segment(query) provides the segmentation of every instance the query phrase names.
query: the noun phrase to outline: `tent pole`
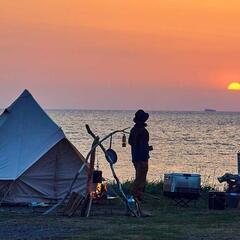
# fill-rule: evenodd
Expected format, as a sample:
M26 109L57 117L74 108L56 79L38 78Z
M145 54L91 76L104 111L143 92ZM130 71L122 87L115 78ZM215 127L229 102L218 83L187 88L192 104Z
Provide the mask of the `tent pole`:
M88 176L86 192L85 200L83 201L88 201L87 206L87 213L81 213L81 215L86 215L86 217L89 217L92 204L92 194L91 196L92 189L92 185L94 166L95 162L96 148L94 148L94 151L92 151L90 159L90 162L88 172ZM92 148L96 145L99 140L99 137L96 137L93 141ZM86 209L85 210L86 212Z

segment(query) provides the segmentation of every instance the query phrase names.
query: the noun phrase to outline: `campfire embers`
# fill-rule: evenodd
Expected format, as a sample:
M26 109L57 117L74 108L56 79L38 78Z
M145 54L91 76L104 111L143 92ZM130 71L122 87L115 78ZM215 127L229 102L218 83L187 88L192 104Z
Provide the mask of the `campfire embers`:
M96 187L96 191L95 191L91 193L94 200L98 200L99 201L105 199L107 199L107 183L105 182L103 183L97 183Z

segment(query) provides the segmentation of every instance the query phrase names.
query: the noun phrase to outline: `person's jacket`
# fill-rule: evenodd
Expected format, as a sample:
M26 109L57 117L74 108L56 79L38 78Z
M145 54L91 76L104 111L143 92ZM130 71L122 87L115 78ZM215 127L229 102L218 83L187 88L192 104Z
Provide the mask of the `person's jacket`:
M133 128L131 129L129 138L128 143L131 145L132 159L133 162L146 161L148 161L149 157L149 134L146 128L145 129L146 124L135 124Z

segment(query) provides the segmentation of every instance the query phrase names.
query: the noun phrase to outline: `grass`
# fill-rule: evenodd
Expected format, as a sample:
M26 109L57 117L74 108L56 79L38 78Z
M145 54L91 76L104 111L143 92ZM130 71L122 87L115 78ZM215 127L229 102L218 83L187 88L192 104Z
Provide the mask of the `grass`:
M238 209L220 211L207 209L207 196L209 188L205 187L202 191L202 196L198 202L196 207L182 208L178 208L173 206L171 201L162 195L162 182L158 183L147 183L146 192L143 208L153 214L152 217L138 219L124 216L124 208L120 205L111 205L107 207L99 205L94 207L91 218L82 218L75 216L70 218L57 214L49 216L42 216L38 210L15 208L0 208L0 231L1 239L77 239L82 240L97 239L106 240L111 239L115 240L130 239L146 240L150 239L183 240L187 239L191 240L216 239L223 240L240 238L240 230L239 226L240 216ZM131 187L132 182L126 182L123 187L127 193ZM111 214L110 208L114 208Z

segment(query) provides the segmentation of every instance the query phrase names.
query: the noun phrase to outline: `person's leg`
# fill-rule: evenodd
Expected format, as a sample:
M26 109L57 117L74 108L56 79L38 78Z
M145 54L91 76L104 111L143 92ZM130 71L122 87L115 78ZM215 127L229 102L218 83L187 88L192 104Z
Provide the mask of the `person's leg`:
M137 163L134 163L135 171L136 171L136 175L134 183L132 192L134 197L141 201L145 186L146 182L146 178L148 170L148 162L145 162L141 161Z
M140 164L139 177L139 181L138 190L139 200L141 200L145 189L146 181L147 174L148 170L148 162L144 161L143 160Z
M132 191L132 195L136 198L140 197L139 196L139 192L140 178L141 176L140 175L141 167L139 162L135 162L134 164L135 172L135 179L133 185Z

